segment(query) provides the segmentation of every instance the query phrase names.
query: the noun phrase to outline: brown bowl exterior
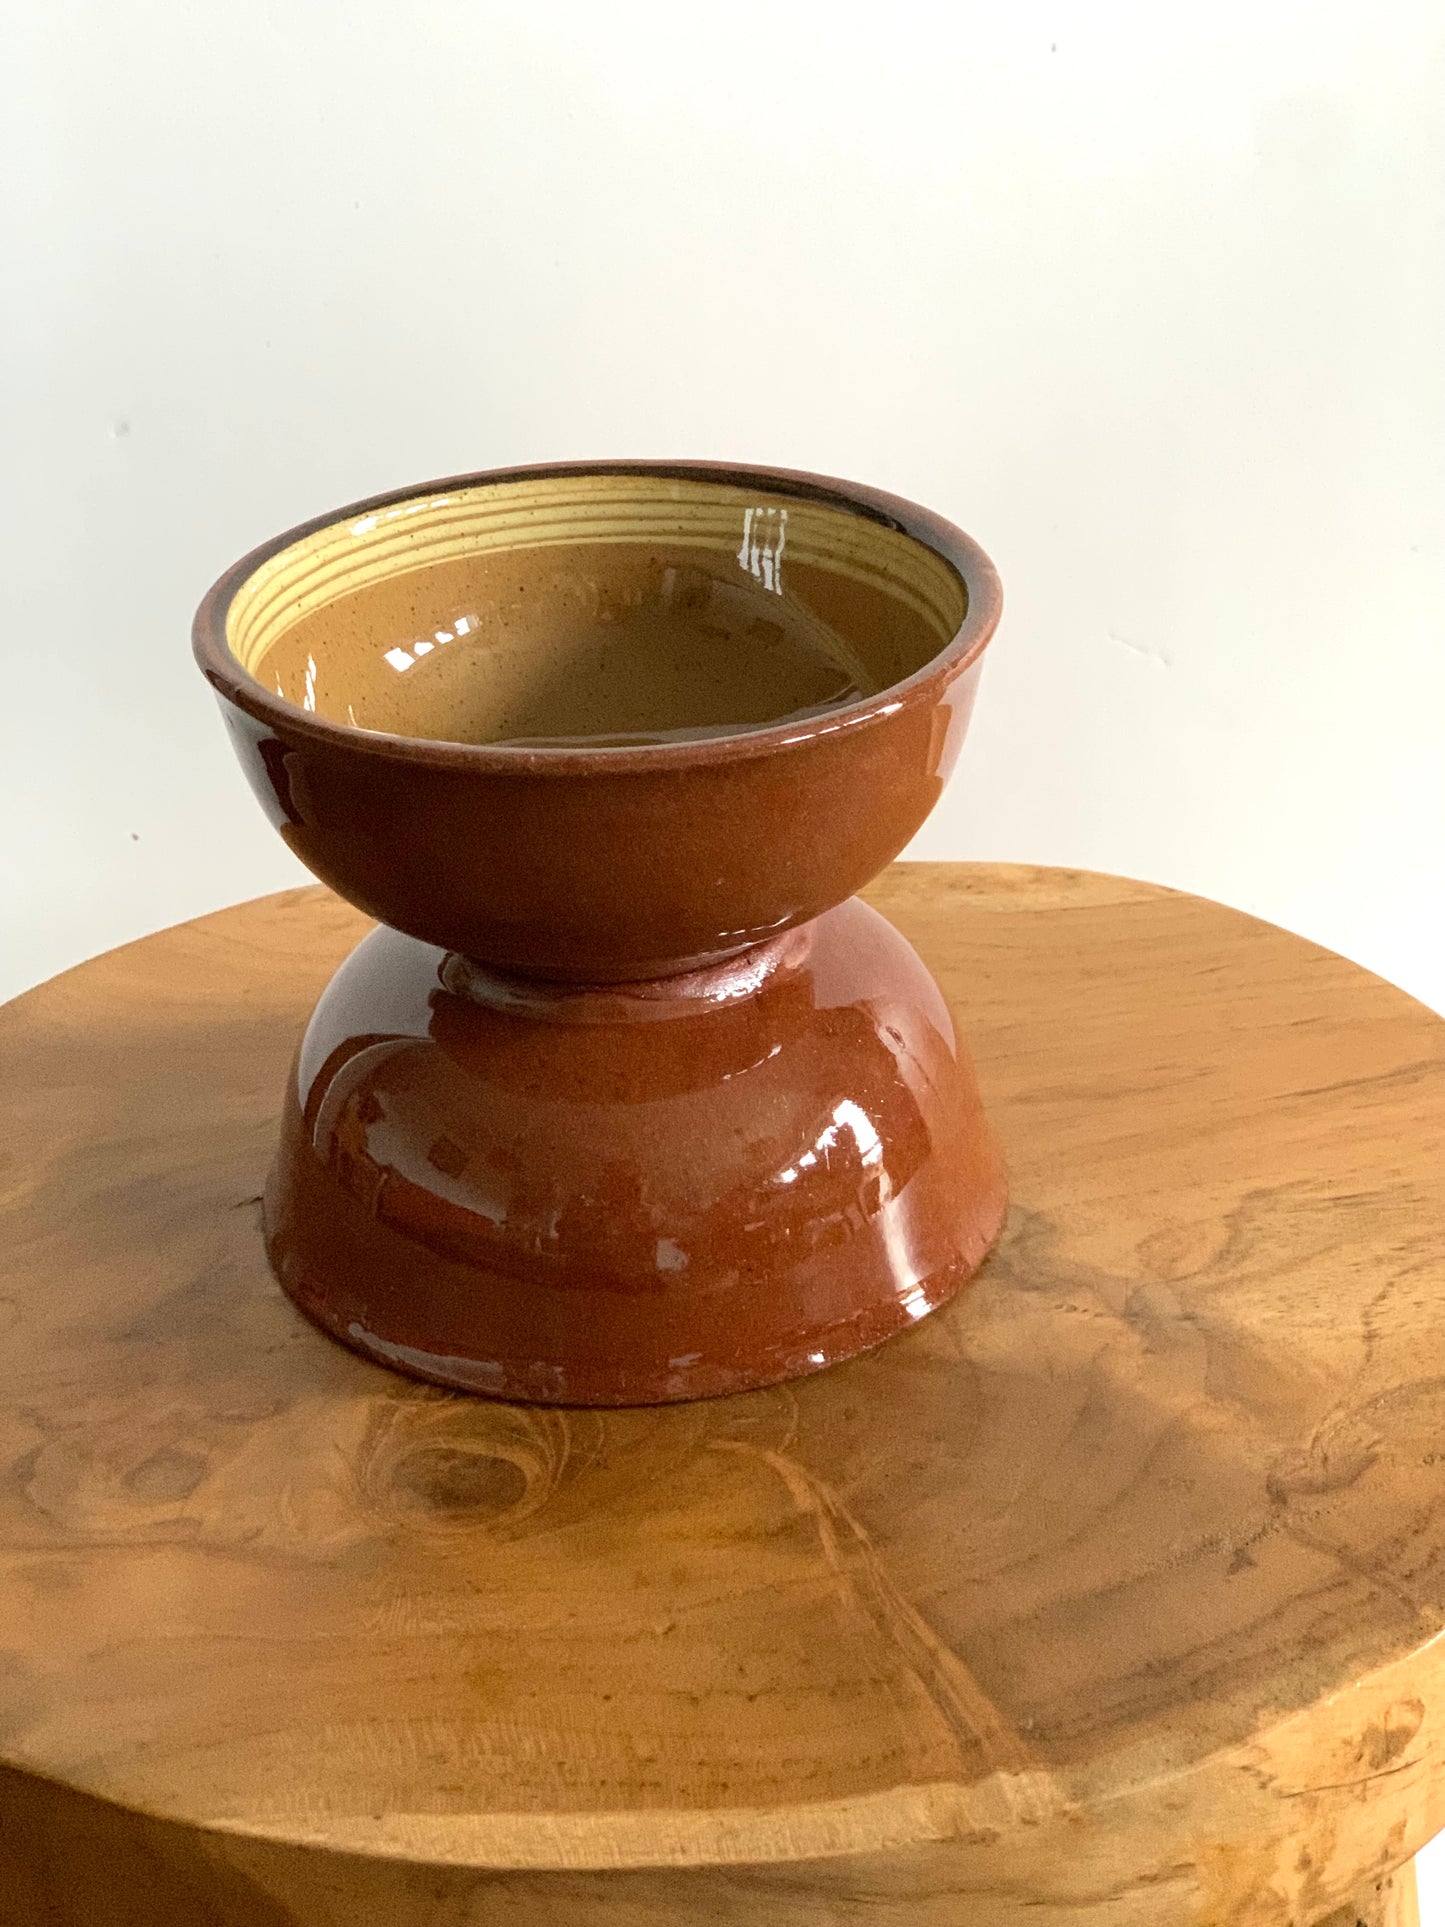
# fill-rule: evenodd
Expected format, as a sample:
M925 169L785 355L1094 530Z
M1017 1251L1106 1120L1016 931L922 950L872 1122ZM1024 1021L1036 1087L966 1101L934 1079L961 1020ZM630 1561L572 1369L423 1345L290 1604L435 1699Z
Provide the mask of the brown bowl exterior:
M312 872L359 908L399 931L517 974L584 982L643 980L710 962L810 919L859 890L907 844L937 801L962 745L985 648L998 620L1002 594L990 562L960 530L897 498L824 478L719 465L617 463L512 471L454 479L364 502L279 537L243 560L215 585L196 616L195 654L219 698L243 769L276 828ZM965 623L939 655L903 684L807 723L649 747L535 750L396 737L326 721L276 696L243 670L226 645L226 615L236 590L265 559L318 528L432 491L533 477L604 473L744 484L840 506L908 534L950 562L968 587Z
M507 1398L586 1405L648 1404L731 1393L820 1370L904 1330L955 1293L980 1263L1005 1216L1006 1177L946 1002L914 950L878 912L855 900L740 960L640 987L523 986L383 927L366 938L333 979L310 1021L287 1092L280 1148L265 1198L266 1242L275 1273L298 1305L330 1334L379 1363L458 1389Z

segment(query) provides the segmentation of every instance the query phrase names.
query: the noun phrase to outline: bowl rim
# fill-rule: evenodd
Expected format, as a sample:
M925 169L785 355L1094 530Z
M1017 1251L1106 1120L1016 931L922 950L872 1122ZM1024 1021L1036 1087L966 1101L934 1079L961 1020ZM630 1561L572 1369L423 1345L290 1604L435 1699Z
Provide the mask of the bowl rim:
M524 465L466 473L393 489L321 514L271 537L240 558L213 583L197 609L192 628L193 656L215 691L260 722L340 748L416 766L501 775L651 772L743 761L826 738L847 729L877 725L954 679L979 659L998 626L1003 600L999 575L984 550L958 527L916 503L872 487L819 474L769 466L695 460L612 459ZM914 673L876 693L806 719L654 744L532 746L465 743L379 731L323 718L276 694L243 668L228 646L225 626L232 601L244 582L276 553L329 526L432 493L531 480L587 475L635 475L757 488L866 517L921 543L948 563L963 580L968 599L963 621L948 642Z

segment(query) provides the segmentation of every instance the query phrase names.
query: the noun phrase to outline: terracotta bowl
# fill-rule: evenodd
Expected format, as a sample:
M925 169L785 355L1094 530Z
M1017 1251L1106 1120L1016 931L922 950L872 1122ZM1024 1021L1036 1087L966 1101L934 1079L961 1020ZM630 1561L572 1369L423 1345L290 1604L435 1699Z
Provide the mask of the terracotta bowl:
M905 501L818 477L701 465L601 464L470 476L357 504L270 541L226 573L197 612L194 643L249 781L278 830L315 874L383 924L337 973L302 1042L266 1205L268 1251L286 1290L335 1337L400 1370L479 1392L578 1403L648 1402L721 1393L820 1368L902 1329L955 1291L983 1256L1004 1214L1004 1174L946 1005L907 943L851 895L903 848L939 796L959 749L1001 596L992 565L961 532ZM811 627L831 639L827 666L786 652ZM682 621L697 647L663 646Z

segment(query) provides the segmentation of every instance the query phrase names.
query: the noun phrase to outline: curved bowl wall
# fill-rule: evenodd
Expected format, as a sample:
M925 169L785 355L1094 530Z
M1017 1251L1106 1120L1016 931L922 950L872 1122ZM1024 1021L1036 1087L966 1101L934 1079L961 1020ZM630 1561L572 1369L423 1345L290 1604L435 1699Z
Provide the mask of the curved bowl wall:
M267 1243L278 1277L304 1311L345 1344L402 1371L471 1392L571 1404L654 1403L737 1391L816 1370L874 1345L944 1302L977 1267L1003 1221L1006 1180L945 1001L910 945L879 915L855 900L734 964L640 988L578 991L498 980L465 959L382 928L365 940L323 995L301 1048L266 1206Z

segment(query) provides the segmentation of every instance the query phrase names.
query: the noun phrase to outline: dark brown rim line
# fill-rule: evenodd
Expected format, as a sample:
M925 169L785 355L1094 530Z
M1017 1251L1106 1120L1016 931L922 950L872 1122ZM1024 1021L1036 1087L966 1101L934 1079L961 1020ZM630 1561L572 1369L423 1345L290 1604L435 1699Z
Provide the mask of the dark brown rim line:
M1002 608L1002 586L989 557L964 531L911 501L859 484L810 473L753 465L679 461L600 460L528 465L445 477L385 492L325 513L271 538L242 557L211 586L197 611L192 632L194 656L211 685L258 721L312 734L335 745L417 764L497 773L566 774L605 769L643 772L743 760L785 747L801 747L843 729L879 723L921 694L967 669L980 656L996 630ZM863 516L920 542L952 566L964 582L969 604L962 624L950 641L914 674L863 700L826 711L821 717L660 744L539 747L474 744L374 731L326 720L276 695L243 669L228 647L225 631L230 604L242 584L273 555L314 533L383 507L448 490L579 475L638 475L724 484L752 483L772 493L812 501Z

